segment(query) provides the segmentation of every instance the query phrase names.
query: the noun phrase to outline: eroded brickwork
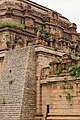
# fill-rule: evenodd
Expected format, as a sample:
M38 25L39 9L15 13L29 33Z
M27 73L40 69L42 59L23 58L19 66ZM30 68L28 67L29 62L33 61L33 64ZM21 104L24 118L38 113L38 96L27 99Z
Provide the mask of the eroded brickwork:
M36 90L36 86L35 69L35 57L34 48L32 47L25 47L27 48L17 49L12 51L6 52L6 55L4 61L4 65L1 77L0 84L0 120L33 120L35 116L35 106Z

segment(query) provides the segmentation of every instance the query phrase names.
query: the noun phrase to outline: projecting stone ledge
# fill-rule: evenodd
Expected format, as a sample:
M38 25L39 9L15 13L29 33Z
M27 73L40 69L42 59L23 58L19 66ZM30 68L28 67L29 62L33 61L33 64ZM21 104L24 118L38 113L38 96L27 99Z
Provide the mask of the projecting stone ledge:
M35 68L35 52L34 47L24 47L26 48L17 49L6 52L5 58L4 61L4 65L1 77L0 84L0 120L34 120L35 114L35 105L36 99L35 101L36 95L36 85Z

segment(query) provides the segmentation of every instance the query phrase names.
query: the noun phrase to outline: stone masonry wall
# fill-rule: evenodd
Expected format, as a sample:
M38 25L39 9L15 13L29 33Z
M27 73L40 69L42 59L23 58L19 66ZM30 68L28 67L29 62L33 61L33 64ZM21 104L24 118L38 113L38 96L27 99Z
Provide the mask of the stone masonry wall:
M48 119L46 120L80 120L80 83L79 81L80 79L76 80L77 81L73 80L74 78L66 83L63 82L64 80L63 76L62 78L58 77L55 77L50 79L48 77L47 79L42 81L43 82L43 81L47 81L47 83L45 82L46 84L43 83L42 85L42 114L45 115L46 113L46 116L44 116ZM63 81L62 82L58 80L60 80L63 79ZM69 75L68 78L70 77ZM66 89L65 87L66 85ZM54 82L51 82L52 81Z
M4 61L3 69L0 82L0 120L34 120L35 114L35 108L36 89L35 90L36 86L35 69L35 55L34 48L32 47L26 47L24 48L12 50L8 52L6 52L6 55Z

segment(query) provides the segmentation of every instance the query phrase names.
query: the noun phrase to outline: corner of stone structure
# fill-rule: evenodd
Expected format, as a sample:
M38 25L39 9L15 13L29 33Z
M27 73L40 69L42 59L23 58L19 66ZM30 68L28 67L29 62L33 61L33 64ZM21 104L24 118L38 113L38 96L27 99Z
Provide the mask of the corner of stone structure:
M28 46L30 47L26 47L19 49L11 50L7 52L6 53L4 60L4 65L1 77L0 84L0 99L1 97L0 104L0 110L4 112L0 112L0 120L34 120L36 107L36 80L35 61L35 51L33 46Z

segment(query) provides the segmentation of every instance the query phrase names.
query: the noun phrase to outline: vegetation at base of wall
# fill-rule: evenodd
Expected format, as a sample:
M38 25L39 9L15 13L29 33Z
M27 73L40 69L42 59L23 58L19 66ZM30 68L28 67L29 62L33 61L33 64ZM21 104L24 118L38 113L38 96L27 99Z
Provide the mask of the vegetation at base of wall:
M2 27L9 26L20 30L24 30L24 25L20 23L13 21L2 21L4 22L0 22L0 27Z
M80 77L80 66L72 66L74 67L70 68L68 72L69 72L71 76Z

